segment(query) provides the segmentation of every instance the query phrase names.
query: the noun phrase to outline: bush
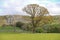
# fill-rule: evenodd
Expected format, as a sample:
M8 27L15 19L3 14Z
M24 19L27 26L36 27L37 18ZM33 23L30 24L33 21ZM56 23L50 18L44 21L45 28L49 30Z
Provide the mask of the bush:
M32 30L32 27L30 23L25 23L22 27L23 30L30 31Z
M42 25L42 30L43 28L44 32L51 33L60 33L60 25L58 24L48 24L43 26Z
M60 33L60 28L56 27L52 28L49 30L49 33Z
M24 23L20 22L16 22L16 27L22 28L20 27L24 25Z
M44 32L43 28L37 28L35 29L36 33L43 33Z

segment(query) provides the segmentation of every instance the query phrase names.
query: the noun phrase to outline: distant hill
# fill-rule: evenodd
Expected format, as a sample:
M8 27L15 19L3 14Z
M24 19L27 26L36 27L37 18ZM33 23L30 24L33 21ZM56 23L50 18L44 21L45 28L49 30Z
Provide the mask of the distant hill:
M17 15L12 15L13 16L11 17L13 20L13 17L15 22L16 22L20 21L26 23L30 22L30 17L29 16ZM0 16L0 25L6 24L7 23L8 24L6 20L6 16L9 20L9 16L11 16L11 15L6 15L4 16ZM56 22L60 22L60 15L57 15L53 16L53 17Z
M29 16L17 15L7 15L3 16L0 16L0 26L5 24L9 25L7 24L11 24L8 22L15 22L13 23L19 22L19 21L24 23L28 23L30 18L29 17Z
M60 15L56 15L54 16L53 17L55 22L53 23L59 24L60 22Z
M60 15L56 15L54 16L53 16L55 20L60 20Z
M0 26L4 24L5 24L5 17L4 16L0 16Z

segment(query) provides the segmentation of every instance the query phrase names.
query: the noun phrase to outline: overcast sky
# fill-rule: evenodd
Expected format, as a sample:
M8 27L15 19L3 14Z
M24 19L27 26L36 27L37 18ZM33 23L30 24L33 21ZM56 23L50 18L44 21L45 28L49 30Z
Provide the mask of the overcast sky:
M47 8L51 15L60 15L60 0L0 0L0 15L7 15L12 14L10 15L17 14L22 14L23 15L24 14L22 10L22 8L29 4L40 4L38 5L43 6Z

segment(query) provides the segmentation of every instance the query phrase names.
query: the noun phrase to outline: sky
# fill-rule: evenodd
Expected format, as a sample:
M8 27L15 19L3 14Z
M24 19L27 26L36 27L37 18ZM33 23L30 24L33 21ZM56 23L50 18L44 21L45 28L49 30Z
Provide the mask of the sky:
M27 14L23 12L22 9L23 8L27 5L30 4L39 4L39 5L44 7L48 9L49 13L52 15L60 15L60 0L0 0L0 15L25 15Z

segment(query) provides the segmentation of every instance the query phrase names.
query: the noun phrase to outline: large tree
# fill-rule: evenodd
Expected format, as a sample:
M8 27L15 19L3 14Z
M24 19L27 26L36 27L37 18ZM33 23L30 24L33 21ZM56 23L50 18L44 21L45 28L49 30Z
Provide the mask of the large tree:
M49 12L48 11L45 7L40 6L36 4L31 4L27 5L27 6L23 8L23 11L30 15L31 19L31 22L33 27L33 31L34 33L35 29L39 23L43 18L44 16L48 16Z

